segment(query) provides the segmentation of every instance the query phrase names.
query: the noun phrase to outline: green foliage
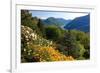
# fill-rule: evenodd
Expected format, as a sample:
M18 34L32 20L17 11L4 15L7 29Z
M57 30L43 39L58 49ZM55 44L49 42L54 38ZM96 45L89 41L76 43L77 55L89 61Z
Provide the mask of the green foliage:
M31 27L32 26L32 22L31 17L32 19L31 15L31 13L30 15L28 10L21 10L21 25L23 25Z
M62 52L64 52L62 53L68 56L71 55L72 56L76 59L86 59L84 58L88 59L89 57L89 50L86 51L87 48L85 48L85 45L89 44L89 40L88 39L90 38L86 36L88 35L87 34L83 32L75 30L69 30L65 32L65 36L59 39L58 43L57 41L58 46L57 44L57 49ZM84 41L87 40L88 40L88 41Z
M74 58L79 59L81 56L82 58L85 51L84 47L82 47L84 46L77 42L75 43L73 43L73 48L70 48L68 52L70 53L68 54L74 57Z
M34 30L38 30L35 28L37 28L38 18L36 17L33 18L31 12L30 14L28 10L21 10L21 25L27 26Z
M46 35L47 39L54 40L55 41L59 40L60 36L61 36L61 32L59 28L56 26L49 26L45 28Z
M89 49L90 47L89 48L90 44L90 40L89 35L88 33L81 32L77 32L77 41L80 41L81 44L83 44L85 49Z
M84 57L86 58L84 59L90 59L90 50L86 50L83 56Z
M45 28L43 23L41 19L38 20L37 28L38 26L38 31L41 31L39 33L42 37L46 38L45 32Z

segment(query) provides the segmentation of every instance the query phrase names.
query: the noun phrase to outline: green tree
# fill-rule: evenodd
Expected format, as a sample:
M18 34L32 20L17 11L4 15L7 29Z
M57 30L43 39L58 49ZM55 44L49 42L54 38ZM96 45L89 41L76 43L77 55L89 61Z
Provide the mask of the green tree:
M46 35L47 39L54 40L55 41L59 40L60 36L61 36L61 32L59 28L56 26L49 26L45 28Z
M31 15L28 10L21 10L21 25L27 26L31 26L32 24L31 17L32 19Z
M38 30L40 35L45 38L46 37L45 32L45 28L43 23L41 19L39 19L37 24Z
M74 42L73 45L73 49L72 47L69 51L69 55L73 56L75 59L80 59L81 57L81 60L83 56L85 51L84 46L77 42Z
M76 36L77 40L78 41L83 45L84 45L85 50L86 49L90 49L90 38L89 34L79 31L78 33L77 31L77 38Z
M76 59L84 59L83 55L85 52L84 44L83 46L78 40L77 42L76 36L78 32L79 31L69 30L65 33L65 36L61 39L59 43L60 45L57 46L58 50L62 52L63 52L63 54L70 56L72 56Z
M31 12L30 14L28 10L21 10L21 25L27 26L34 30L38 29L37 28L38 18L36 17L32 17L32 16Z

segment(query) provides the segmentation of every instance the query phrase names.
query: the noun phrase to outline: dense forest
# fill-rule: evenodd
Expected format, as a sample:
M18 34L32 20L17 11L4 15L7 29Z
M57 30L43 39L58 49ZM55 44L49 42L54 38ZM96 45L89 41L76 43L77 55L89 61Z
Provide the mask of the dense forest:
M73 29L69 30L67 29L65 30L60 27L56 25L48 25L48 26L44 24L43 20L37 17L32 17L32 14L27 10L21 10L21 61L22 63L33 62L40 62L63 61L67 61L82 60L86 60L90 58L90 39L89 32L85 32L77 30L71 30Z

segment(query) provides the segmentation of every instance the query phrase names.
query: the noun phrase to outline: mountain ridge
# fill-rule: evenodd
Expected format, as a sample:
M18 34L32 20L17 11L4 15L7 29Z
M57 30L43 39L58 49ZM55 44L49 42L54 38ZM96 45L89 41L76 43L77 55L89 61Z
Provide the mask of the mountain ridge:
M58 18L50 17L44 20L42 20L45 25L51 25L64 26L66 24L67 24L72 20L68 19L70 20L67 20L63 18Z
M86 32L89 32L90 30L89 31L90 27L89 29L90 25L90 15L89 14L84 16L78 17L74 19L66 25L64 27L65 29L69 29L70 30L74 29Z

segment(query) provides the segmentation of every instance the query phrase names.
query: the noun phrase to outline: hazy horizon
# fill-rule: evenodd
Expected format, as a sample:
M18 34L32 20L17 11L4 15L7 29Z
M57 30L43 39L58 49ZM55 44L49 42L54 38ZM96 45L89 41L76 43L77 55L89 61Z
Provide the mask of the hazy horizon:
M32 13L32 17L37 17L42 19L46 19L50 17L58 18L62 18L67 20L71 20L77 17L85 16L89 14L90 13L81 13L77 12L79 13L74 12L76 13L72 12L61 12L47 11L34 11L30 10L30 13Z

